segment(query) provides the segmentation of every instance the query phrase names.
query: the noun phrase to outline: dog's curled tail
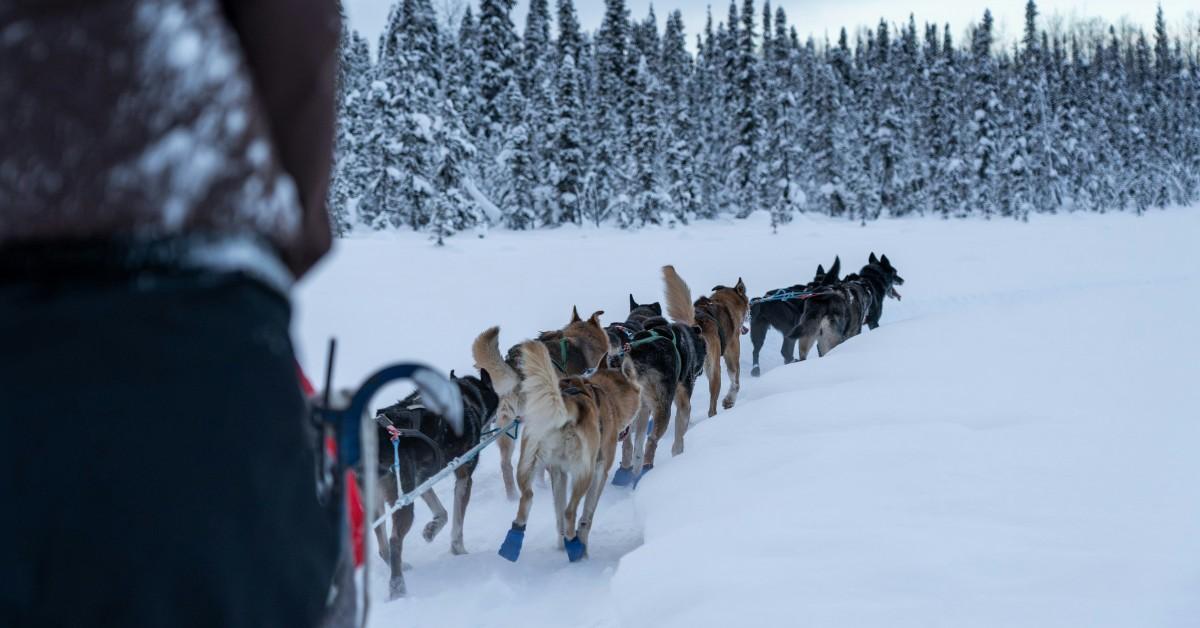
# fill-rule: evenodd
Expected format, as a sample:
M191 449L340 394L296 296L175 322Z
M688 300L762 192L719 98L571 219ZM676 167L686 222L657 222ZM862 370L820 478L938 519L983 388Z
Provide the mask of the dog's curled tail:
M678 274L672 265L667 265L662 268L667 306L667 312L672 321L690 326L696 326L695 311L689 287Z
M559 386L558 374L552 363L547 349L544 344L538 341L527 341L521 344L521 369L524 379L522 389L524 400L526 435L552 431L568 424L571 420Z
M494 388L497 394L502 397L512 392L520 382L520 377L516 370L506 362L500 352L498 343L499 327L494 326L481 333L474 341L472 347L472 352L476 368L487 370L492 380Z

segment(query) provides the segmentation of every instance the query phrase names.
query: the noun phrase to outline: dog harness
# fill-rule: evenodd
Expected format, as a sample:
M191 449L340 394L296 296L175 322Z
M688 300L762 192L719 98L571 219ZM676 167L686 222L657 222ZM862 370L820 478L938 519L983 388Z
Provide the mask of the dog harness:
M810 298L816 294L816 291L795 291L789 290L765 295L761 297L750 299L750 305L756 305L762 303L778 301L799 300L804 300Z
M565 375L569 374L567 369L568 359L568 348L569 344L567 338L563 337L559 339L560 356L561 362L557 362L551 357L551 361L557 369Z
M637 340L632 340L622 346L622 354L628 354L635 347L644 345L661 340L669 341L674 352L675 356L675 374L676 380L679 380L681 373L682 359L678 348L674 331L668 327L670 333L670 337L660 334L656 329L646 330L651 335Z

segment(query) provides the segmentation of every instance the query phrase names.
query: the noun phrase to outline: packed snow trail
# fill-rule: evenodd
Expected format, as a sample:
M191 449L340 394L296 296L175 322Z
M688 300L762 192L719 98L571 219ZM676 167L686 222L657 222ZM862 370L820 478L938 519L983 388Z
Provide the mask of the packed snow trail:
M1180 209L1137 217L1125 214L1034 217L1029 224L1000 221L883 220L868 226L803 216L771 236L765 217L631 233L595 229L491 234L484 240L456 237L440 250L415 234L352 238L301 288L297 332L307 369L319 373L323 340L336 332L342 349L337 380L353 385L377 365L403 358L423 360L445 369L471 369L470 341L488 325L500 324L502 347L567 322L571 306L606 310L605 322L623 319L630 291L640 301L661 300L660 265L674 263L696 293L744 277L753 296L801 281L839 254L848 273L862 265L870 252L887 253L906 280L903 302L887 301L881 328L851 339L824 358L783 366L776 332L769 334L762 353L763 378L749 378L750 342L743 343L743 389L737 407L707 420L698 389L684 456L663 455L636 491L607 487L598 510L587 562L571 565L556 547L549 488L538 487L521 560L513 565L495 555L516 509L503 495L494 449L482 456L464 529L469 556L451 557L445 533L428 545L414 531L406 542L408 598L374 606L372 626L718 626L737 625L906 626L1194 626L1200 624L1200 472L1199 369L1200 263L1194 251L1200 211ZM375 600L386 594L386 579L376 571ZM430 515L418 503L416 531ZM438 494L450 500L450 482Z

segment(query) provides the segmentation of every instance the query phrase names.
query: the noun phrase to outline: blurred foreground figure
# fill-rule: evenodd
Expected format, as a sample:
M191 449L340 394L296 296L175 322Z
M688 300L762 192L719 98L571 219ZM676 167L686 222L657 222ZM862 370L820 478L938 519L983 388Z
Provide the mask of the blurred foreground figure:
M303 429L305 406L297 381L289 335L291 285L327 251L331 238L324 204L331 156L338 18L334 0L0 0L0 420L0 626L314 626L325 607L335 556L334 524L315 498L312 448Z

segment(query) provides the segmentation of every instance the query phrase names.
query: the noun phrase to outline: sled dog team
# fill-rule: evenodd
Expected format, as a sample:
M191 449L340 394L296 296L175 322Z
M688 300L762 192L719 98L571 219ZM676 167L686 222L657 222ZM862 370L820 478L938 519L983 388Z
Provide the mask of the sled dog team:
M462 392L466 428L461 436L455 434L414 395L378 412L380 443L389 440L388 425L419 430L442 448L446 459L461 455L478 443L488 425L503 429L519 420L519 456L514 476L512 455L515 438L500 437L501 473L508 497L519 501L515 517L498 553L512 562L519 558L533 495L533 482L544 469L549 475L560 547L572 562L585 558L596 507L621 447L621 458L611 483L620 486L634 484L653 467L659 441L665 435L674 406L675 426L671 455L683 454L693 390L703 372L708 382L708 416L715 416L722 385L721 362L729 372L730 384L721 406L733 408L740 388L741 335L749 332L753 346L753 376L759 376L759 355L768 327L782 332L784 362L802 360L815 343L821 356L862 329L878 327L884 297L901 298L895 287L904 283L886 256L871 256L860 272L839 279L840 258L827 271L820 265L812 282L772 291L752 301L741 278L731 287L722 285L693 301L689 287L672 266L662 267L667 315L659 303L638 304L631 294L626 320L602 326L599 310L584 320L574 308L568 325L500 351L499 327L488 328L476 338L471 348L480 377L450 375ZM399 488L392 478L393 453L390 447L380 448L377 472L383 477L383 498L392 501L440 469L438 458L426 444L400 439ZM390 565L390 597L404 595L403 540L413 525L412 504L393 513L390 538L376 530L381 556ZM462 530L476 460L456 470L451 543L452 554L464 554ZM421 496L435 516L423 531L423 539L431 542L448 520L447 512L432 489Z

